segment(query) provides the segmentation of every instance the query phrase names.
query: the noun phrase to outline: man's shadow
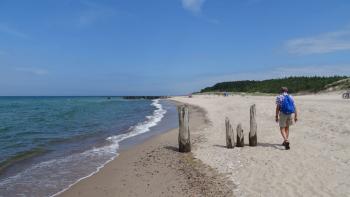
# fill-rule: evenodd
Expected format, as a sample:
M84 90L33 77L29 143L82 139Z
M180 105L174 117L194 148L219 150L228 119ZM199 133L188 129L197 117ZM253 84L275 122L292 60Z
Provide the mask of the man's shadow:
M226 146L222 145L218 145L216 144L212 146L223 148L226 148Z
M280 145L282 144L278 144L264 143L258 143L257 147L258 146L265 147L270 147L281 150L285 150L284 146Z

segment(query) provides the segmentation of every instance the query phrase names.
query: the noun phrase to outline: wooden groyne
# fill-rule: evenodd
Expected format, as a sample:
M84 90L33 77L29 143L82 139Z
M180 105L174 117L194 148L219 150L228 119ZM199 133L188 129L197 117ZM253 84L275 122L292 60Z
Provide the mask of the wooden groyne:
M189 119L189 107L186 105L180 105L182 106L178 106L179 128L179 134L178 138L179 148L179 152L191 152L191 142L190 138Z
M229 148L240 147L244 147L244 135L242 125L241 123L238 124L236 130L236 145L235 142L234 137L235 135L231 124L229 118L225 118L226 138L226 147ZM257 130L256 111L256 106L254 103L250 108L250 123L249 142L249 146L257 146Z

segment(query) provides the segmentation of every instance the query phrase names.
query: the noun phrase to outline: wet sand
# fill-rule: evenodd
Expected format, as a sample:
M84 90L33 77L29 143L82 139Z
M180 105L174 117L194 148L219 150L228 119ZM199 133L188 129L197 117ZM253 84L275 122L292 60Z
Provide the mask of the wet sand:
M66 191L59 195L63 197L80 196L88 197L103 196L177 196L232 196L233 183L226 177L207 165L203 164L200 160L194 158L192 153L179 153L177 139L178 129L175 129L154 137L143 143L122 151L118 157L109 163L94 175L79 182ZM208 127L209 123L203 110L196 107L190 107L190 126L194 151L199 144L206 140L202 134L202 130Z

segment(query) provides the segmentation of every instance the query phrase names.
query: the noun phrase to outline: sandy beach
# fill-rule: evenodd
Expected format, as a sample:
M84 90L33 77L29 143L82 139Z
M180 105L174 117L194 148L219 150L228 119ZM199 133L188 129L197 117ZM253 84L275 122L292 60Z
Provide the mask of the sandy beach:
M122 151L120 155L96 174L80 182L59 196L230 196L348 196L350 192L350 145L348 141L350 133L350 125L349 100L343 100L337 92L326 94L294 96L299 113L299 120L291 129L290 137L291 149L287 150L281 145L282 141L277 124L274 120L274 113L275 107L274 96L262 96L236 95L227 97L210 95L196 95L192 98L184 97L175 97L171 99L178 102L190 104L190 126L194 147L192 153L188 154L177 153L177 140L178 130L176 129L155 137L135 147ZM225 117L229 118L235 127L239 122L243 125L246 146L242 148L226 149L225 144ZM249 119L249 108L252 104L256 104L258 129L258 147L248 147Z
M299 120L291 129L290 135L291 149L287 151L281 145L282 141L277 124L274 120L275 100L273 96L230 96L226 97L220 96L196 96L192 98L180 97L174 98L174 100L194 105L201 107L207 111L208 118L211 122L210 126L203 130L203 134L206 140L199 144L197 149L193 151L195 157L230 178L236 186L233 190L235 196L350 196L350 145L349 141L350 135L350 101L342 99L340 93L334 93L299 96L294 96L299 112ZM249 123L249 106L256 103L258 130L258 146L229 149L225 149L225 129L224 119L228 116L235 127L238 123L242 123L246 144L248 143Z

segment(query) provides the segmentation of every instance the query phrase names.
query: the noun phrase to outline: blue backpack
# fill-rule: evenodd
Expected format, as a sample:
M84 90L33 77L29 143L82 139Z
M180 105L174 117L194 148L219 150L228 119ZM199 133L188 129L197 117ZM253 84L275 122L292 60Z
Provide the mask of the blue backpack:
M289 115L290 114L295 113L295 108L294 103L290 96L288 95L284 95L284 98L281 104L281 111L285 114Z

